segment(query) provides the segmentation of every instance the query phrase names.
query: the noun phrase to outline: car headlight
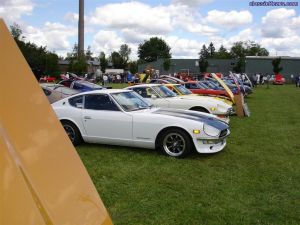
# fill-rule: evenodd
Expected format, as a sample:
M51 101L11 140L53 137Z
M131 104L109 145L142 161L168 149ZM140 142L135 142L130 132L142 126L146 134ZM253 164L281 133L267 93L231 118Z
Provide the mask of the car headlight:
M207 135L215 137L219 135L220 134L220 130L213 127L207 124L204 124L203 126L203 130Z
M223 112L227 112L228 108L227 108L222 105L219 105L218 103L217 107L218 111Z

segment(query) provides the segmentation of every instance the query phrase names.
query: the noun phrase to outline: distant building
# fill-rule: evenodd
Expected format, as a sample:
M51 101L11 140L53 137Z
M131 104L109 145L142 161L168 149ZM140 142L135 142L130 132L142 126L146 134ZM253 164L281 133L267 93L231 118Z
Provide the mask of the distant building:
M246 65L245 72L248 74L262 73L263 74L273 74L273 71L272 60L279 57L269 56L247 56L246 59ZM281 62L280 66L284 69L280 73L287 78L289 78L291 74L296 75L300 75L300 57L290 57L282 56L281 58Z
M160 75L165 74L172 74L180 72L183 72L188 73L192 75L196 75L200 74L199 63L199 59L171 59L170 68L168 71L165 71L163 66L164 60L165 59L158 59L157 61L148 63L140 64L138 66L138 71L139 73L143 72L146 68L150 66L151 67L155 70L157 71L158 70ZM223 59L209 59L208 61L209 65L207 71L208 72L214 72L229 73L230 70L231 72L234 66L235 66L236 60L232 59L233 60Z
M145 69L150 67L156 71L159 71L159 75L168 74L172 74L180 72L190 73L188 74L192 75L196 75L200 74L199 63L199 59L171 59L170 68L168 71L165 71L163 65L165 59L159 59L153 62L141 64L138 65L138 72L140 73L144 71ZM269 56L247 56L245 60L245 72L248 74L253 74L257 73L266 74L273 74L272 60L279 57ZM234 59L208 59L209 66L208 67L207 72L219 72L224 74L228 74L236 65L237 61ZM281 57L281 65L283 69L281 73L287 78L289 78L291 74L296 75L300 75L300 57Z

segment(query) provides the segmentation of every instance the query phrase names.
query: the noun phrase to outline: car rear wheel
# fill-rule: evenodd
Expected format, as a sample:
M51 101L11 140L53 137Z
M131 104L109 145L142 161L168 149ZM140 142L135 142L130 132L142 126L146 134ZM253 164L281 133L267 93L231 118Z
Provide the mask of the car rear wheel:
M82 142L82 138L79 130L76 125L69 121L63 121L61 122L63 126L63 127L65 130L69 138L73 144L75 146L81 143Z
M182 158L189 154L191 150L192 145L190 137L183 131L179 129L169 129L164 132L161 136L161 137L159 141L159 149L166 155L178 158Z

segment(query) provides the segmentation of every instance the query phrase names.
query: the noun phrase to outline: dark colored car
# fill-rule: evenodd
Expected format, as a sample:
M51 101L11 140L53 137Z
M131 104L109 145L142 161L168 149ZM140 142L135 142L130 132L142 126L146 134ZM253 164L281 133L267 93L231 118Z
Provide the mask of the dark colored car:
M87 81L81 80L74 80L76 81L70 80L64 80L58 83L63 85L79 91L82 92L94 90L98 90L105 89L105 88L101 86Z

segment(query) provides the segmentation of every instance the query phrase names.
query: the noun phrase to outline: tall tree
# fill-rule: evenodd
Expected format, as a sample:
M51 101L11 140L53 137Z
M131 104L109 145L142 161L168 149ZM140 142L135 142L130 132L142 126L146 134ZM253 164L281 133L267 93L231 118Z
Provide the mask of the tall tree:
M78 56L78 46L76 42L73 47L73 49L71 53L67 53L67 57L66 58L69 62L69 69L68 67L69 72L72 72L78 75L82 75L87 72L87 69L86 58L85 54L82 54Z
M209 58L214 58L215 52L215 48L212 42L211 42L208 47L207 49L209 56Z
M209 64L207 60L209 57L209 53L205 45L203 45L201 51L199 53L199 68L201 73L207 72L207 67L208 69Z
M168 57L168 59L164 59L163 66L163 67L165 71L169 71L171 65L171 61Z
M232 57L231 55L226 48L222 45L221 45L219 49L215 54L213 58L218 59L231 59Z
M139 44L138 51L138 58L146 62L152 62L157 60L160 58L165 59L169 59L171 58L171 54L170 52L171 48L168 45L163 39L157 37L153 37L141 44Z
M128 48L130 47L126 44L124 44L120 46L119 54L122 59L122 67L123 69L126 68L129 61L129 57L131 53L131 48Z
M119 52L114 51L114 52L111 53L110 60L112 63L114 68L120 69L124 69L124 65L123 60Z
M138 71L138 65L137 61L133 61L129 62L129 71L133 74L137 73Z
M22 31L19 25L15 23L14 25L10 26L10 31L23 55L32 70L38 80L42 75L48 75L55 76L59 74L58 59L58 55L53 52L48 51L45 47L41 46L37 46L36 44L29 42L25 42L25 37L22 36Z
M236 72L244 72L245 68L245 57L248 56L265 56L269 55L269 53L266 49L261 47L260 45L255 43L256 42L248 41L244 42L240 41L240 42L233 43L235 44L231 47L231 51L230 52L233 57L233 58L237 59L237 63L235 67L232 69Z
M283 69L284 68L280 66L281 61L281 57L279 57L272 60L273 71L275 75L276 74L280 73Z
M105 73L106 71L106 69L108 65L108 61L104 52L101 52L99 57L100 65L102 73Z
M88 47L85 54L86 60L93 60L93 52L91 50L91 46L88 46Z

